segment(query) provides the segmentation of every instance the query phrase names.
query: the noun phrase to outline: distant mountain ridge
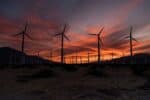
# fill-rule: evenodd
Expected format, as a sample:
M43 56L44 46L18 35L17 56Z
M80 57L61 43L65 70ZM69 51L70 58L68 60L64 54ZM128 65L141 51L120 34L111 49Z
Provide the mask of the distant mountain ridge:
M49 64L54 63L50 61L37 56L33 56L27 55L23 53L22 52L9 47L1 47L0 50L0 64L21 64L22 57L24 56L25 60L25 64Z
M115 59L108 61L102 62L104 63L108 63L121 64L150 64L150 54L146 53L143 53L139 54L135 54L132 58L131 56L127 56Z

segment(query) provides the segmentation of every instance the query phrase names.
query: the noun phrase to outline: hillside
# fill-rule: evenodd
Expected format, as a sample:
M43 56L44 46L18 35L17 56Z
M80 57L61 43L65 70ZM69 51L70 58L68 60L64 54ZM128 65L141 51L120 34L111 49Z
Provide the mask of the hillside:
M112 64L150 64L150 54L137 54L132 57L128 56L123 57L108 61L103 62L103 63Z
M42 58L36 56L32 56L24 54L21 52L11 48L7 47L3 47L1 48L0 49L0 64L21 64L22 57L24 56L25 60L25 64L50 64L54 62L51 62Z

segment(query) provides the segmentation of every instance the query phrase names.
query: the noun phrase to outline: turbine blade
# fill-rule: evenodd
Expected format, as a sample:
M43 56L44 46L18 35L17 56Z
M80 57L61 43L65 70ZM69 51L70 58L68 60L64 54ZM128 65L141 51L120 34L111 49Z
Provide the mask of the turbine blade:
M94 35L94 36L98 34L87 34L90 35Z
M31 36L26 33L25 36L32 40L33 40Z
M56 36L63 35L61 34L63 33L58 33L53 36Z
M12 36L16 37L14 36L18 36L24 33L22 32L19 33Z
M64 26L63 33L67 32L66 31L66 29L67 25L65 24Z
M130 34L132 34L133 28L131 25L130 30Z
M71 40L64 34L64 38L69 41Z
M125 38L130 38L130 36L126 36Z
M104 27L102 27L102 28L98 34L101 35L104 29Z
M135 38L134 38L131 39L135 41L138 42Z
M26 23L24 27L24 30L22 31L27 32L28 28L29 29L28 25L29 26L27 22Z
M24 30L26 31L28 26L27 22L25 25L25 29Z

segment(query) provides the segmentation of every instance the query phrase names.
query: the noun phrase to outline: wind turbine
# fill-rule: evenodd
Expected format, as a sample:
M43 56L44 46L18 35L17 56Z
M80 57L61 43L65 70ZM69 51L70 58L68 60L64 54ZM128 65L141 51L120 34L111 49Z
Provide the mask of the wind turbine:
M33 39L29 36L31 35L28 35L27 31L28 27L28 23L26 23L24 28L20 33L13 35L16 36L20 36L21 35L22 36L22 40L21 49L22 53L24 53L24 49L25 41L25 36L30 39L32 40Z
M72 61L72 64L74 64L74 56L71 57Z
M76 64L78 64L78 50L76 48L76 55L75 56Z
M130 39L130 54L132 60L133 54L133 41L137 41L136 42L138 41L134 38L133 37L132 35L133 31L133 27L131 25L130 30L129 36L125 37Z
M88 50L88 65L90 61L90 54Z
M111 61L113 65L114 62L114 58L115 54L113 50L112 51L110 54L111 56Z
M88 54L87 58L88 56L88 65L90 62L90 54L93 54L89 52L91 51L88 51L87 55Z
M125 54L123 50L122 53L122 57L125 57Z
M124 60L125 54L123 50L122 53L122 59L123 57L122 63L124 64L125 63Z
M82 56L80 56L80 64L82 64Z
M65 32L66 32L67 25L65 24L63 29L62 32L59 33L54 36L61 36L61 62L63 65L64 61L64 38L69 41L70 39L66 36Z
M68 57L69 61L69 64L72 64L72 60L70 56Z
M98 52L97 50L98 54L98 65L100 63L100 59L101 53L100 49L102 44L103 44L101 37L101 35L104 29L104 28L105 27L101 28L100 32L97 34L88 34L91 35L97 36L97 48Z
M38 59L37 58L38 62L36 63L41 64L40 57L40 55L41 51L37 51L37 55Z
M112 62L114 59L114 55L116 54L112 51L111 55L112 57Z
M20 36L21 34L22 38L21 51L24 55L24 51L25 40L25 36L30 39L32 40L32 38L27 34L28 24L29 23L26 23L24 28L20 33L13 35L16 36ZM23 55L22 61L23 59L23 62L22 62L24 65L24 57Z
M52 51L50 51L49 54L49 58L52 62L53 56Z

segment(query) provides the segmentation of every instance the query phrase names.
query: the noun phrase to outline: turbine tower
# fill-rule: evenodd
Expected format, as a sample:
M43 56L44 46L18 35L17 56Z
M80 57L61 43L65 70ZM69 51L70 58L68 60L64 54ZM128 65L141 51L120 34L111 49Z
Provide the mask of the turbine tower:
M104 29L104 27L103 27L98 34L88 34L91 35L97 36L97 46L98 58L98 63L99 65L101 58L100 60L101 53L100 49L102 44L103 44L101 37L101 35Z
M93 54L89 52L91 51L88 51L87 55L88 61L88 65L90 62L90 54Z
M37 51L37 57L38 57L37 61L38 59L37 63L40 64L41 64L40 59L40 52L42 51Z
M80 64L82 64L82 56L80 56Z
M78 50L76 48L76 52L75 59L77 65L78 63Z
M88 50L88 65L90 61L90 54Z
M52 62L53 56L53 54L51 50L49 53L49 58Z
M115 54L113 50L112 51L110 54L111 56L111 61L113 65L114 62L114 58Z
M59 33L54 36L61 36L61 63L64 64L64 38L69 41L69 39L66 35L65 33L66 31L67 25L65 24L63 29L62 32Z
M131 42L136 41L136 42L138 41L134 38L133 38L132 34L133 28L132 26L130 29L130 54L132 58L133 54L133 43Z
M132 63L133 51L133 41L137 41L136 42L138 41L132 36L133 31L133 27L131 25L130 30L129 36L125 37L130 39L130 51L131 61Z
M112 51L111 55L112 57L112 62L114 59L114 55L116 54Z

